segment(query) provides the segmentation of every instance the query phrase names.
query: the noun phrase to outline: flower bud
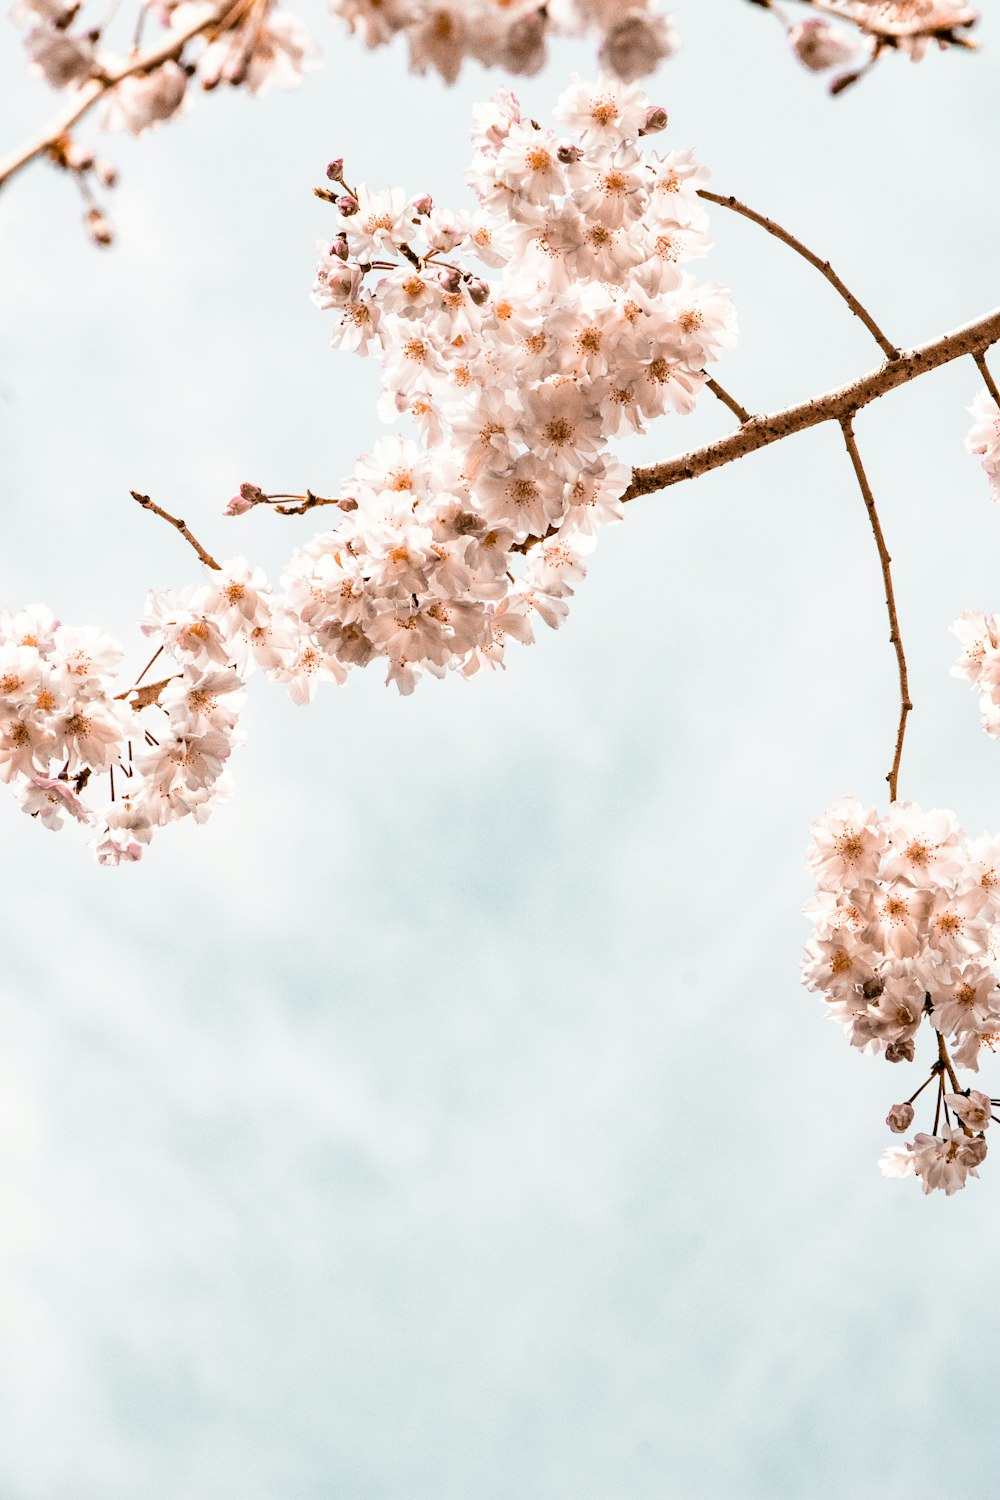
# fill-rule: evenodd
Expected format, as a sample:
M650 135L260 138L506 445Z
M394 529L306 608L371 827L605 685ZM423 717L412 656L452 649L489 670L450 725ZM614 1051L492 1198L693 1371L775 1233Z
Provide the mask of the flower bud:
M958 1149L957 1155L958 1159L964 1166L971 1168L981 1165L987 1154L987 1142L983 1136L975 1136L962 1142Z
M336 199L336 205L342 216L349 217L356 215L359 211L359 204L357 199L353 195L345 194Z
M247 499L238 493L228 501L223 513L227 517L234 517L244 514L252 508L253 502Z
M640 128L639 135L643 136L660 132L666 128L668 123L668 115L666 110L661 106L652 105L648 108L644 125Z
M412 211L418 216L427 216L433 211L433 201L429 194L423 194L412 200L409 206Z
M85 221L87 232L94 243L100 246L110 246L113 242L113 232L109 223L101 211L94 207L88 210Z
M914 1110L912 1105L908 1103L902 1103L892 1106L886 1118L886 1123L894 1133L902 1134L909 1128L914 1118Z
M259 486L249 482L243 482L239 488L239 493L241 497L252 505L261 502L264 498L263 492Z
M856 49L843 33L823 19L810 19L793 26L789 33L789 41L796 56L805 67L812 71L821 71L847 63L854 55Z
M578 161L582 158L583 154L582 148L568 143L559 146L557 150L557 158L559 162L565 165L570 165Z
M337 158L329 163L326 169L326 175L329 180L340 183L343 183L343 171L344 163L343 158Z
M459 291L461 284L461 275L459 271L453 268L449 268L441 271L439 278L440 285L446 293L455 293Z
M468 284L468 294L473 303L478 306L485 304L490 298L490 288L488 283L480 279L472 279Z
M341 231L331 243L329 254L345 261L349 259L349 249L346 235Z
M905 1061L912 1062L915 1055L915 1046L912 1038L893 1042L888 1045L884 1054L887 1061L893 1063Z

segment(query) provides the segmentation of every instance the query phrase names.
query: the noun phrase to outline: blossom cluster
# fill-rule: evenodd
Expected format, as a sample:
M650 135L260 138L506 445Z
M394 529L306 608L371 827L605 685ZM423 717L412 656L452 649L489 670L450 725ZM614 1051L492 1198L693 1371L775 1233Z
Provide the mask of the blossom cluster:
M935 1038L938 1053L927 1082L938 1081L933 1130L885 1153L881 1167L888 1176L917 1175L926 1193L938 1187L949 1193L963 1187L985 1156L991 1102L983 1094L959 1089L956 1068L978 1071L981 1049L994 1050L1000 1040L1000 990L995 969L1000 903L1000 839L988 836L968 841L952 812L938 809L925 812L912 803L894 802L883 817L851 796L833 805L813 826L807 861L816 879L817 894L805 907L816 928L804 951L803 983L826 998L829 1015L841 1024L851 1045L895 1063L914 1060L917 1035L924 1023ZM887 1122L895 1133L906 1133L914 1117L913 1102L926 1083L907 1102L893 1107Z
M479 205L473 213L439 210L426 198L345 186L342 162L329 169L339 227L322 249L313 296L335 319L333 344L382 359L382 416L410 420L417 436L388 435L355 463L336 501L338 522L292 554L278 595L244 558L207 563L205 582L149 596L141 625L157 653L131 689L113 692L121 649L98 631L63 628L42 606L1 620L0 769L28 812L53 829L70 816L95 828L94 849L105 864L137 859L156 828L187 815L201 821L224 792L246 677L257 667L305 704L323 679L344 682L351 668L379 660L401 693L410 693L421 676L501 666L508 640L531 642L536 617L551 627L562 621L599 527L618 518L630 473L607 444L667 411L690 412L706 381L705 365L735 339L735 315L725 288L697 281L685 266L711 246L699 186L707 177L689 152L648 153L642 139L665 129L667 116L637 86L606 78L595 85L577 78L558 103L562 135L526 118L506 91L478 110L470 181ZM226 509L234 516L276 499L247 483Z
M667 116L634 85L576 79L558 103L561 134L524 117L510 93L477 110L474 159L468 178L480 205L472 215L439 209L427 198L346 185L342 161L329 168L338 223L318 265L313 298L334 315L333 345L382 359L382 415L411 417L417 437L387 436L342 480L339 523L295 553L284 576L285 599L325 676L384 657L390 681L409 693L420 675L501 664L507 640L531 641L535 615L552 627L560 623L600 526L618 518L630 471L609 452L608 441L667 411L690 412L706 379L705 366L735 340L735 317L726 289L697 281L684 266L709 249L706 216L697 192L707 175L689 152L645 153L640 138L665 128ZM237 514L269 497L247 485L228 509Z
M837 94L864 75L886 51L900 51L914 61L920 61L933 41L942 49L951 46L974 46L966 34L978 21L977 11L960 0L800 0L803 5L824 13L794 23L788 20L783 7L774 0L753 0L775 14L785 28L794 54L808 70L819 73L849 67L849 71L838 73L830 82L830 91Z
M963 648L962 654L952 667L952 675L967 681L979 691L979 702L982 726L985 732L993 737L1000 737L1000 622L995 615L988 615L979 611L966 611L953 623L952 631L959 639Z
M97 628L63 626L43 604L0 614L0 778L10 783L24 811L53 831L71 819L92 829L91 846L101 864L137 861L157 828L189 815L201 823L228 790L225 766L239 738L237 727L247 674L258 663L275 672L294 653L290 637L286 646L263 574L238 557L210 574L208 582L178 592L150 593L141 627L158 649L132 689L114 692L123 648ZM167 672L143 684L154 664Z
M544 65L549 34L579 35L595 30L602 38L599 57L602 67L627 82L653 72L660 62L675 51L679 41L669 17L660 11L656 0L484 0L333 0L333 9L370 48L383 45L402 32L406 37L411 68L419 74L433 70L450 83L455 81L465 59L473 59L487 66L500 66L513 74L535 74Z

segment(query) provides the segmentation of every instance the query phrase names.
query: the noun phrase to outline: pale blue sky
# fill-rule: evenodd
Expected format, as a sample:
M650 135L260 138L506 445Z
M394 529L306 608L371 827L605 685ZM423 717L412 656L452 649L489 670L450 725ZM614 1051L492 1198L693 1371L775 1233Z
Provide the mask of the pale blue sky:
M602 541L566 626L489 679L428 685L406 702L363 673L304 712L255 683L233 799L206 827L168 830L136 869L98 870L71 833L51 837L0 797L5 867L5 977L0 1026L0 1500L842 1500L931 1500L956 1483L986 1497L997 1491L995 1261L1000 1248L1000 1163L948 1202L878 1175L885 1112L921 1075L853 1054L798 983L807 823L844 792L880 800L898 711L877 559L838 433L823 428L635 506ZM70 184L37 166L1 198L0 468L7 509L0 601L47 600L64 619L105 624L139 661L143 592L193 578L193 557L127 498L138 487L183 513L213 552L247 552L275 570L310 522L221 518L240 479L288 489L333 485L377 435L377 368L327 349L328 325L307 301L315 243L329 223L309 189L337 153L357 178L463 204L469 108L500 81L470 70L452 92L407 76L396 54L349 51L317 8L311 17L331 60L292 97L216 97L142 142L107 141L124 179L112 206L121 244L102 255L84 241ZM785 54L776 27L738 0L675 0L685 50L656 79L675 147L696 146L718 186L779 217L830 258L901 344L920 341L998 304L996 146L999 51L889 63L837 102ZM978 377L971 362L917 382L866 412L856 424L892 551L915 700L901 794L954 808L971 833L1000 829L1000 748L979 733L974 697L947 673L957 648L946 627L964 607L1000 608L1000 518L962 445ZM879 353L825 284L781 247L719 209L706 274L733 286L743 334L718 376L751 409L770 409L876 366ZM0 140L19 140L52 106L8 30L0 52ZM661 458L730 427L715 404L658 429L626 457ZM514 87L540 116L589 48L561 45L544 75Z

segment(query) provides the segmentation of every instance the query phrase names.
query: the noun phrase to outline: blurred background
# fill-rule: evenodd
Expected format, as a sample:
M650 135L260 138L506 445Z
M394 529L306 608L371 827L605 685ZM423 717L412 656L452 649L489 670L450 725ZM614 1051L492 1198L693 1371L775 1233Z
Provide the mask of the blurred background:
M232 799L205 826L167 829L137 867L101 870L71 830L55 838L0 797L4 903L0 1055L0 1498L25 1500L928 1500L953 1484L994 1494L1000 1443L993 1415L1000 1364L991 1274L1000 1248L1000 1162L952 1200L879 1176L886 1110L924 1075L855 1054L799 982L808 823L846 792L883 804L899 706L877 556L839 432L827 426L635 505L602 539L564 629L510 655L506 673L424 685L405 702L369 671L300 711L276 687L253 681ZM239 481L328 492L377 437L378 364L328 350L329 321L308 302L315 248L330 219L310 190L340 153L351 177L464 206L470 108L503 81L469 65L454 89L409 76L399 48L367 55L315 6L301 8L328 58L294 95L200 98L190 116L145 137L102 142L123 173L111 206L119 244L101 253L85 240L72 183L42 163L21 174L0 200L0 469L4 514L0 601L46 601L65 621L102 624L145 661L136 621L146 591L195 579L193 554L127 497L137 487L182 516L216 555L247 554L275 573L315 518L221 517ZM649 85L671 116L657 149L695 147L715 179L826 254L896 342L921 342L998 304L996 158L1000 33L984 25L982 54L889 60L837 101L793 60L772 18L737 0L672 0L684 46ZM864 411L856 426L892 555L914 700L899 791L926 806L952 806L971 834L1000 830L1000 746L981 735L974 696L948 673L958 648L947 627L964 608L1000 608L1000 520L963 441L980 376L969 360L914 383ZM878 366L881 355L825 281L762 231L717 209L705 275L733 286L742 339L717 376L751 410L775 409ZM26 73L16 29L0 48L0 141L13 146L55 112L59 100ZM730 430L732 417L707 396L692 419L666 419L623 456L653 462ZM543 119L574 69L593 72L593 45L562 43L543 74L513 89Z

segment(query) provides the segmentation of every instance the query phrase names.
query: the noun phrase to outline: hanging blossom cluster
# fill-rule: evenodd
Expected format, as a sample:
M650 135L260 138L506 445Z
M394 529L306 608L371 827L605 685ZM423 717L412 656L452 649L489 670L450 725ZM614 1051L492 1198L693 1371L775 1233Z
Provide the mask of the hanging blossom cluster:
M890 52L899 52L918 62L933 43L942 49L954 46L969 48L976 46L968 33L978 20L977 11L960 0L796 0L807 9L821 13L802 20L792 20L779 0L750 0L775 15L784 28L795 56L809 71L823 73L840 70L830 81L830 92L838 94L864 76L881 57Z
M907 1100L892 1107L886 1121L893 1133L907 1134L915 1117L914 1102L931 1083L937 1083L932 1129L885 1153L881 1165L887 1177L917 1175L924 1191L961 1189L985 1157L993 1101L978 1091L960 1088L956 1068L978 1071L981 1049L995 1050L1000 1040L1000 990L996 970L1000 916L1000 838L967 839L950 810L924 811L912 803L893 802L884 818L852 797L835 804L813 826L807 861L816 878L817 895L805 908L816 929L806 947L802 979L808 989L821 992L852 1046L895 1063L912 1061L922 1025L934 1036L937 1055L926 1080Z
M641 139L666 127L666 115L633 84L575 81L558 103L563 135L524 118L511 94L478 109L470 182L480 205L471 215L436 209L428 198L344 186L341 162L331 167L339 225L318 266L314 298L335 315L334 345L381 357L384 418L412 418L418 436L388 435L354 465L337 500L305 500L337 507L339 523L293 553L277 595L245 558L207 562L203 583L149 595L141 627L157 651L132 688L114 692L121 649L99 631L60 626L43 606L0 617L0 770L29 814L50 829L72 819L94 827L94 851L104 864L138 859L156 828L188 815L202 821L223 793L247 676L256 667L306 704L322 679L343 683L351 667L379 661L404 695L424 676L502 666L507 641L531 642L536 619L559 626L599 527L618 518L630 471L612 456L607 442L668 411L690 412L706 381L705 365L735 339L735 315L726 289L696 280L684 265L709 249L705 211L697 192L706 175L688 152L647 153ZM247 483L226 509L234 516L276 499Z
M420 676L502 664L507 639L530 642L535 617L558 626L601 526L618 518L629 472L609 451L609 439L639 431L663 412L690 412L707 377L704 369L735 337L735 315L726 289L697 281L684 265L709 249L706 216L696 191L707 176L688 152L644 153L640 138L665 127L667 117L634 85L576 80L556 108L563 135L525 118L509 93L478 109L470 182L481 207L472 215L437 209L428 198L345 186L342 161L330 166L338 224L317 269L314 299L334 315L333 345L380 357L383 368L382 416L411 415L418 438L387 437L342 481L341 520L293 555L284 577L285 598L309 651L310 681L383 658L391 681L407 694ZM232 514L269 499L252 485L229 505Z
M603 68L625 81L633 81L654 71L660 62L675 51L679 41L670 17L660 11L656 0L534 0L333 0L333 9L370 48L384 45L402 32L407 42L411 69L419 73L434 71L449 83L455 81L466 58L522 75L537 73L545 64L547 39L552 34L579 36L594 31L601 36L599 59Z
M140 0L136 16L91 14L91 0L15 0L11 16L21 24L30 67L82 108L101 98L103 127L138 134L185 111L195 88L211 91L223 83L258 95L275 84L288 89L320 61L319 47L301 20L272 0ZM670 19L649 0L484 0L333 0L333 12L371 49L402 33L407 39L411 69L421 74L431 70L453 83L466 57L519 74L534 74L544 65L549 35L599 33L601 66L626 82L651 72L676 49L678 39ZM116 168L66 131L49 139L46 156L77 179L85 198L87 230L96 244L111 244L112 229L94 188L115 186ZM0 164L0 185L13 166ZM156 28L153 44L147 44L150 28Z
M155 829L189 815L203 823L218 800L229 792L226 763L239 738L237 726L246 678L256 665L275 666L289 637L282 636L263 574L238 558L213 571L205 584L149 596L141 629L156 645L154 656L132 689L114 691L123 648L99 629L61 625L45 605L0 614L0 777L10 784L24 811L53 831L70 819L93 830L91 846L102 865L139 860ZM143 684L154 664L168 672Z

